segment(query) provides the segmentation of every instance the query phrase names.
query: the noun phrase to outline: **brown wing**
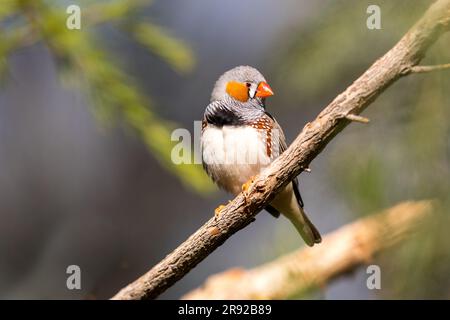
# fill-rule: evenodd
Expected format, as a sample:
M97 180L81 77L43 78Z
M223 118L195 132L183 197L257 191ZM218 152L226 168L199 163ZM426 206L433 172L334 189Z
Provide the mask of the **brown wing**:
M282 154L287 148L288 147L286 141L283 130L273 116L272 116L267 112L266 111L266 115L271 118L273 123L272 126L273 127L272 132L273 132L277 132L276 137L278 141L279 153L280 154ZM295 196L300 207L304 208L304 204L298 187L298 180L296 177L292 182ZM272 133L272 137L273 135L274 137L276 136Z

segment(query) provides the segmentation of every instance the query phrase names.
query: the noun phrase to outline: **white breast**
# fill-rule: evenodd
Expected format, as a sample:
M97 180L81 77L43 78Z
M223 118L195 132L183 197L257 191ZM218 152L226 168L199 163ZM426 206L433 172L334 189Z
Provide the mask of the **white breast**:
M270 163L274 157L267 157L266 138L265 132L251 127L238 127L230 126L218 127L208 124L208 126L204 129L201 140L203 162L205 163L209 174L218 185L228 191L235 194L240 193L242 184L248 181L251 177L256 175Z

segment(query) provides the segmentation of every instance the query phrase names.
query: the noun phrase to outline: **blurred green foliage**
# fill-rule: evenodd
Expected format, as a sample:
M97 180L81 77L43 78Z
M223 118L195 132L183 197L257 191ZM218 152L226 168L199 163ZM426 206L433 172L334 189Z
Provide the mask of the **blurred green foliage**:
M194 56L185 43L171 36L168 31L147 21L141 21L136 13L149 4L149 1L139 0L93 1L80 1L81 13L81 30L71 30L66 27L66 7L70 4L59 1L29 0L3 0L0 6L0 35L3 39L0 43L0 72L7 74L7 58L9 54L23 47L39 43L46 45L55 57L63 80L84 90L90 98L95 116L105 124L113 124L119 121L136 132L163 166L180 178L183 183L199 192L209 192L213 187L200 165L174 165L170 157L172 148L177 143L170 140L171 131L178 126L159 117L155 111L153 102L150 97L144 95L122 69L119 62L102 44L102 37L95 27L100 24L108 23L128 34L150 52L164 61L177 72L182 73L190 71L194 65Z
M299 30L289 31L292 37L276 46L282 58L277 60L274 67L277 71L274 77L284 84L277 90L283 90L282 97L290 97L290 92L297 92L305 100L312 100L320 96L326 91L344 89L349 85L349 81L354 80L355 72L363 72L377 58L384 53L386 49L395 44L400 38L416 21L428 7L429 1L415 1L413 6L410 1L391 1L387 0L375 2L381 9L381 30L369 30L366 26L367 17L366 10L370 4L376 4L368 1L352 1L340 0L323 7L319 16L310 17L310 21Z
M404 244L385 253L377 263L381 263L382 273L382 290L376 293L386 298L450 298L450 234L446 229L450 224L450 109L450 71L441 71L427 74L411 75L400 80L380 96L365 113L371 120L369 125L352 124L338 136L326 150L326 172L333 184L336 192L346 203L354 216L373 213L408 199L438 199L440 204L432 219L412 238ZM276 67L280 89L287 90L283 96L293 105L324 103L323 97L334 98L338 92L344 89L366 69L369 65L393 46L424 12L429 5L430 1L404 1L377 1L382 13L382 30L370 30L366 28L366 8L373 2L367 1L338 1L317 16L293 38L279 47L285 48ZM422 64L433 64L448 63L450 59L448 47L449 36L445 35L435 44Z

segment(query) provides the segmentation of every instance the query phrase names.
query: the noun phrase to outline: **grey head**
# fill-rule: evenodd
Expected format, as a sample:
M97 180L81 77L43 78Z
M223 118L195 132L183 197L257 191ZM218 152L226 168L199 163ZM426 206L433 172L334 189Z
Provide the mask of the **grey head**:
M255 68L248 66L239 66L229 70L219 77L215 84L214 88L211 95L211 102L221 100L225 100L230 98L244 102L248 100L255 100L263 106L265 97L273 95L273 92L260 72Z

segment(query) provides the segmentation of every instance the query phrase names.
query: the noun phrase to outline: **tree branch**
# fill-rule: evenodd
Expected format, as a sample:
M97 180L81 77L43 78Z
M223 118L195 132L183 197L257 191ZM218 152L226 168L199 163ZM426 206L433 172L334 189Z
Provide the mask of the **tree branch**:
M188 293L182 299L250 299L286 299L316 287L320 287L337 277L353 270L363 264L370 263L373 256L377 253L405 239L415 227L420 225L431 213L432 201L418 201L416 202L404 202L373 216L367 217L345 226L324 237L321 245L316 247L301 249L253 269L247 270L236 268L211 276L203 286Z
M449 29L450 19L450 0L439 0L432 5L423 16L391 50L378 60L361 76L323 110L313 122L307 124L289 148L255 179L246 195L241 193L223 209L221 218L216 221L213 217L177 248L148 272L116 294L112 299L138 299L155 298L180 279L218 247L232 235L252 222L256 214L266 206L280 190L296 176L301 173L337 134L351 122L341 115L359 114L383 91L420 62L429 48L437 38Z

